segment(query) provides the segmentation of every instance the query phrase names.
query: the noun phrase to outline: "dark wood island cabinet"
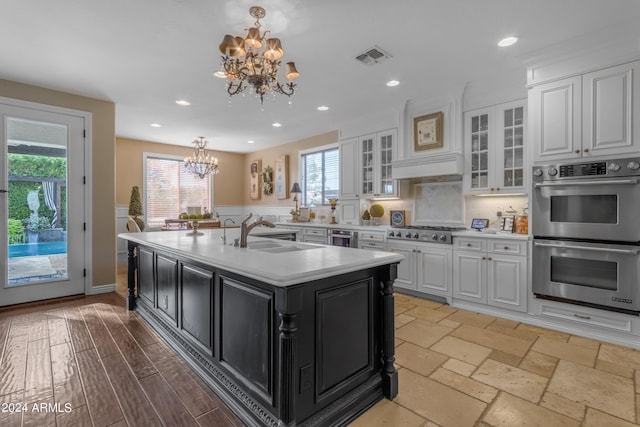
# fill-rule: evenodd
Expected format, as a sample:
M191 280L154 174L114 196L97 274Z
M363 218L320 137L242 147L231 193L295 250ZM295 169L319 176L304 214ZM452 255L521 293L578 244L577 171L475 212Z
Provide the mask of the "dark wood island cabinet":
M288 242L278 243L279 247L290 248L274 254L249 248L207 247L213 254L208 258L202 255L204 245L200 244L194 256L179 245L158 244L150 232L120 235L129 241L129 285L128 308L133 309L186 360L192 368L244 422L250 425L344 425L384 397L392 399L398 391L397 373L394 367L393 284L399 259L396 254L384 253L374 260L364 261L371 252L352 249ZM297 271L316 265L316 271L309 270L306 280L294 270L289 281L282 279L288 275L276 274L280 267L297 261ZM275 279L259 276L265 265L273 267ZM258 264L252 267L250 257L262 257ZM246 261L244 269L237 265L244 256ZM336 274L326 271L333 265ZM208 243L220 245L212 239Z

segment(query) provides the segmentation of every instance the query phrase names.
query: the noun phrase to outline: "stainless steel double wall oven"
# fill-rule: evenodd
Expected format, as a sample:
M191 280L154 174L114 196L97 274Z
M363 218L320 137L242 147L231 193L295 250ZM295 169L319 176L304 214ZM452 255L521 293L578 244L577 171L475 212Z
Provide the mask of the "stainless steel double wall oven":
M639 314L640 308L640 157L611 160L537 166L533 168L532 213L532 232L534 237L533 264L533 291L538 297L558 300L617 311Z

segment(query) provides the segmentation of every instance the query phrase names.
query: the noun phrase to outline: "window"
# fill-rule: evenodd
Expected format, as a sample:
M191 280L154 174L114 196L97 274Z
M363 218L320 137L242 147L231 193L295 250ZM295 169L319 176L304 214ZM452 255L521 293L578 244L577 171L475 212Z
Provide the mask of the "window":
M164 220L168 218L178 218L179 214L187 211L187 206L198 206L213 211L213 177L211 176L201 179L186 171L182 157L157 154L144 153L144 177L145 205L144 210L146 217L146 223L151 227L164 225Z
M339 188L339 151L337 145L321 147L309 151L301 152L300 162L302 199L302 204L307 206L312 205L325 205L329 204L329 199L334 198L338 198Z

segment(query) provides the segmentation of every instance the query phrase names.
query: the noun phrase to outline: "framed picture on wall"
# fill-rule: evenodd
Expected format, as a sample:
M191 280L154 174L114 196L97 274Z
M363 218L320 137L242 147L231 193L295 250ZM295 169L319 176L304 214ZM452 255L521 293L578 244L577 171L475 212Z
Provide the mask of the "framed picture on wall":
M261 173L261 160L253 160L250 164L250 199L256 200L261 198L261 185L260 181Z
M439 148L443 148L443 126L444 116L443 112L439 112L430 114L414 118L414 151L419 151Z
M289 195L288 194L289 183L288 182L288 155L283 155L276 159L275 164L275 191L277 199L287 199Z

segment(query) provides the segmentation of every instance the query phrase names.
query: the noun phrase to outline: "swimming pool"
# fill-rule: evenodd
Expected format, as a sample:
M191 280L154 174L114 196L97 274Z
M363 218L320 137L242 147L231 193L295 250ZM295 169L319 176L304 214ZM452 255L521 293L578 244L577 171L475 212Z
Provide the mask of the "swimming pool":
M8 258L42 255L62 254L67 252L67 241L59 241L57 242L44 242L24 244L12 244L8 245Z

